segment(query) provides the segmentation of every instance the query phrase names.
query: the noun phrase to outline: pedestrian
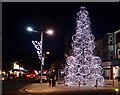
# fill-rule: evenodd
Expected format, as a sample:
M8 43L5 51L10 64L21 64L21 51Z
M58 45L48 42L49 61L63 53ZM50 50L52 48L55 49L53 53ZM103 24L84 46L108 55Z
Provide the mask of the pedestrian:
M51 81L52 83L51 84L53 88L54 85L54 74L52 70L51 75Z
M52 72L50 71L48 75L48 77L49 87L53 86L52 85Z
M56 86L55 83L56 85L56 81L55 70L53 70L52 75L52 87Z

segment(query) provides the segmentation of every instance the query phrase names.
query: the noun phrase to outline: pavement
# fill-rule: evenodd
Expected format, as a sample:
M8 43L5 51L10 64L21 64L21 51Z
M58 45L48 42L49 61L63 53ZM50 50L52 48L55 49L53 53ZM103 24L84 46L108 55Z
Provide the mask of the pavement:
M96 92L101 91L115 91L115 90L117 87L120 91L120 81L114 80L114 87L113 84L113 80L105 80L105 84L107 84L103 87L94 87L82 86L78 87L80 86L76 87L70 86L64 86L64 84L58 84L57 82L55 87L49 87L49 84L47 83L41 83L43 84L39 83L33 83L26 86L21 89L20 88L20 92L29 93L48 93L59 92L63 92L72 91L70 92L78 91L82 91L86 92L87 90L87 92L91 91L95 92L93 91L98 91Z

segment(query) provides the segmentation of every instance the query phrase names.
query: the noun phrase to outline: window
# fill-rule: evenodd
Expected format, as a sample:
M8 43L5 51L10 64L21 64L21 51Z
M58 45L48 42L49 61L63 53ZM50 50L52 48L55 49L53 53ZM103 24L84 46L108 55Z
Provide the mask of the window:
M120 41L120 32L116 34L116 43L119 43Z
M109 51L108 56L108 60L114 59L113 58L113 52L111 51Z
M113 51L114 49L113 50L113 45L108 45L108 49L109 51Z
M113 35L110 35L108 38L108 44L113 44Z

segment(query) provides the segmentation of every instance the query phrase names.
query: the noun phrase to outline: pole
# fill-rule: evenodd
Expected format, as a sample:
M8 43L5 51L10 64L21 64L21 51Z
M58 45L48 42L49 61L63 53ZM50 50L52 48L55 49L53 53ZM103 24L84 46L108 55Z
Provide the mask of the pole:
M42 67L43 61L42 63L43 55L43 32L41 30L41 75L40 82L42 85Z
M40 82L42 85L42 73L43 69L42 71L43 67L42 68L43 60L42 62L43 59L43 37L42 24L42 16L41 19L41 75Z

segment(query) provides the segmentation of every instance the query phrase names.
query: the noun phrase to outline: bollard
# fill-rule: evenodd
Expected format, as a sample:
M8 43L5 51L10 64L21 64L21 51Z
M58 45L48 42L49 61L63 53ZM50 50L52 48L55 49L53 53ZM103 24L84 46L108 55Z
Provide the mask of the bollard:
M65 85L65 79L64 81L64 87Z
M51 88L53 84L52 83L52 78L51 81Z
M78 81L78 87L80 87L80 81Z
M51 87L51 79L49 79L49 87Z
M114 77L113 79L113 88L114 86Z
M50 83L49 87L52 87L52 79L50 79Z
M96 80L96 86L95 84L96 90L98 85L98 80Z

